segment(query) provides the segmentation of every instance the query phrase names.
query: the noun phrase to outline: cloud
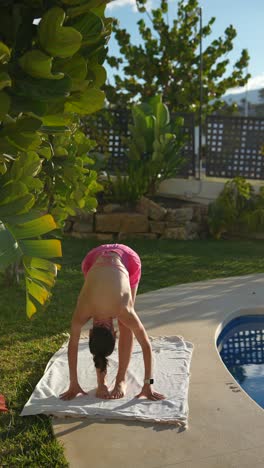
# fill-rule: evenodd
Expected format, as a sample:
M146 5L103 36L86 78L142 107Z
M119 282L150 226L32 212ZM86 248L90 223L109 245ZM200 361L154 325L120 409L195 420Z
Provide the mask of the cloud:
M261 74L256 76L249 79L248 84L243 87L241 87L233 88L227 91L228 94L237 94L252 90L263 88L264 88L264 73Z
M108 2L107 8L108 10L112 10L124 7L131 7L131 8L133 12L137 12L136 0L112 0L109 4ZM147 4L146 5L147 10L150 10L153 6L153 0L148 0Z
M244 368L246 372L246 376L249 377L263 377L264 375L264 364L252 364L249 366L245 366Z

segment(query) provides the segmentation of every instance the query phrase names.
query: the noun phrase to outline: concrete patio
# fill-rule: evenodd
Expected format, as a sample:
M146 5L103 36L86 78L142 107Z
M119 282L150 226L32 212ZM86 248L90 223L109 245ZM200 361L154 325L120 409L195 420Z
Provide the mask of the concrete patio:
M96 422L89 419L53 419L54 434L65 447L65 454L72 468L86 468L91 465L97 468L173 468L264 468L264 412L239 386L223 364L216 348L216 340L223 326L236 316L251 314L264 314L264 274L229 278L181 285L137 296L136 309L150 335L180 335L194 344L189 393L189 429L180 433L176 427L157 424L153 425L137 422L125 422L119 421Z

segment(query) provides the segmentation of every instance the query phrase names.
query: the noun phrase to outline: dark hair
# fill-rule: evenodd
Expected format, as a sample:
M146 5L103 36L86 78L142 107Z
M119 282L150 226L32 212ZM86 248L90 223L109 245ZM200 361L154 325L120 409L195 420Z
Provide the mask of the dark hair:
M112 331L105 327L102 326L98 327L94 327L91 332L89 341L89 345L90 351L93 355L93 358L96 369L97 367L102 373L106 370L108 363L106 356L111 355L114 349L115 345L115 336Z

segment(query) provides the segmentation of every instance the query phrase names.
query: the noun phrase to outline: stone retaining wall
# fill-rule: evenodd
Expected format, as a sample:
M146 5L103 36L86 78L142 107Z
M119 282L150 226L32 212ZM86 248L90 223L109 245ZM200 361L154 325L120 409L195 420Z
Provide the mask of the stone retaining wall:
M78 238L95 239L102 241L122 241L129 238L162 239L189 240L204 238L207 236L207 206L197 204L175 209L170 208L166 209L153 201L143 197L138 203L134 211L126 211L121 205L111 204L104 206L103 211L90 214L80 212L78 216L68 218L64 230L65 234Z

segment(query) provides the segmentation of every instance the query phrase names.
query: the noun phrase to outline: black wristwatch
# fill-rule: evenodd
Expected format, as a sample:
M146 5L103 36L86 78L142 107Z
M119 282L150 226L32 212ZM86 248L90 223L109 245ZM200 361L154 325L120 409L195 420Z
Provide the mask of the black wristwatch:
M148 379L146 379L144 380L144 384L154 384L154 379L152 378Z

